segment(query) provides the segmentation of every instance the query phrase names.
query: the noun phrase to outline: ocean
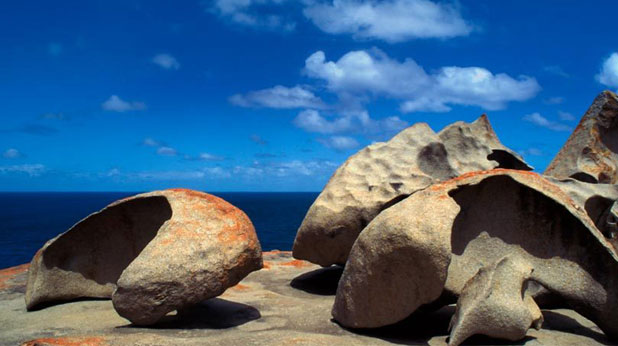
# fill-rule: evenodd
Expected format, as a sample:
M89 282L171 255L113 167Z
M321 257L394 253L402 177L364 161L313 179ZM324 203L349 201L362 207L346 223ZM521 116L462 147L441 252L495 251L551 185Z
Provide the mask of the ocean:
M136 194L125 192L77 192L11 193L0 193L0 268L4 268L30 262L35 253L46 241L67 230L73 225L88 215L101 209L113 201ZM254 225L263 250L291 250L296 231L300 225L308 209L319 193L213 193L241 209L248 215Z

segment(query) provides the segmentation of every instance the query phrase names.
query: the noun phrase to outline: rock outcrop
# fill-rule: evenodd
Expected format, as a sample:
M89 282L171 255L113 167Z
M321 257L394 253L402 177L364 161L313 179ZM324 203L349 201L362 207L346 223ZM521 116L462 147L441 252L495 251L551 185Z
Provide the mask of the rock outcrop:
M460 344L470 336L478 334L515 341L519 340L525 337L529 328L540 329L543 321L543 316L540 309L533 299L527 286L533 271L532 266L524 260L510 257L504 257L494 264L480 269L465 285L459 297L456 310L449 327L451 331L449 339L449 345L456 346Z
M49 241L37 253L31 262L25 299L27 308L32 309L44 303L87 297L111 298L118 313L136 324L151 324L169 312L219 295L250 273L262 267L261 249L252 223L242 211L218 197L191 190L175 189L142 194L118 201L82 220L66 232Z
M467 172L496 168L531 169L518 155L501 144L493 131L487 117L483 115L473 123L456 122L436 134L426 123L419 123L403 131L387 142L372 144L351 157L337 170L309 210L297 233L293 248L294 257L325 266L345 263L352 246L362 229L383 210L412 194L436 182L450 179Z
M434 302L443 294L461 295L467 283L483 268L492 266L506 256L532 268L529 278L560 297L577 311L596 323L609 338L618 339L618 257L614 248L596 227L585 211L557 186L535 173L497 169L490 171L470 173L419 191L379 214L360 235L353 246L337 291L332 313L335 319L344 326L356 328L370 328L388 325L402 320L423 305ZM498 320L499 316L484 316ZM522 294L520 289L513 294Z
M572 178L587 182L614 184L618 183L618 96L610 91L605 91L597 97L565 144L546 169L544 174L558 178Z

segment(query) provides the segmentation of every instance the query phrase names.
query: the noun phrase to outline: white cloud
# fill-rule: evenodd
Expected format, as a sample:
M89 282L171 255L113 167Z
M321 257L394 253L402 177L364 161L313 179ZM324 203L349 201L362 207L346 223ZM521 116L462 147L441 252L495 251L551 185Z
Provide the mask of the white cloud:
M9 159L13 159L17 158L22 157L22 153L18 151L19 150L12 148L8 148L2 155L3 157Z
M196 157L195 158L189 157L189 159L193 159L203 161L224 161L225 159L224 157L208 153L201 153Z
M46 170L45 166L41 164L24 164L22 165L0 166L0 173L6 174L7 173L23 173L28 175L32 177L39 176Z
M102 108L107 111L123 112L127 111L144 110L146 107L144 103L140 102L128 102L121 99L116 95L112 95L109 99L102 103Z
M577 118L572 114L568 112L559 111L558 114L559 118L564 121L575 121Z
M163 156L176 156L177 154L177 153L176 149L170 147L164 146L157 148L157 154Z
M304 15L308 18L319 28L325 32L333 34L351 34L357 38L381 39L390 42L399 42L419 38L450 38L458 36L466 36L472 31L472 27L462 18L458 10L453 6L447 4L434 2L427 0L386 0L382 1L372 0L334 0L330 2L315 2L304 9Z
M145 138L142 143L142 145L150 147L157 147L162 146L162 143L152 138Z
M190 180L203 179L206 175L205 171L198 170L200 171L162 171L142 172L138 172L130 175L133 177L144 180Z
M351 117L344 117L333 120L329 120L320 115L319 111L313 110L305 110L300 112L294 120L294 124L298 127L304 129L305 131L326 134L338 133L352 131L355 124L353 124Z
M235 166L232 171L233 174L238 177L250 178L266 176L285 177L312 176L330 175L332 172L338 165L332 161L324 160L311 160L307 161L297 160L292 160L294 161L262 163L256 160L251 166Z
M604 61L600 72L596 77L597 81L604 85L615 88L618 88L618 53L612 53L610 57Z
M286 18L280 14L280 11L276 11L273 6L283 4L287 0L215 0L212 6L207 7L207 10L227 19L234 23L245 26L259 28L263 28L269 30L275 30L290 31L294 30L296 26L295 22Z
M330 148L339 151L344 151L358 147L359 143L354 138L345 136L333 136L326 138L320 138L316 140L328 148Z
M433 74L429 74L411 58L401 62L391 59L382 52L375 49L371 51L350 51L337 61L326 61L324 52L318 51L307 58L305 64L305 72L311 77L324 80L328 89L340 95L375 95L402 100L401 107L402 112L424 111L433 112L446 112L451 109L449 105L466 105L477 106L489 110L503 109L509 101L523 101L534 97L541 88L533 77L523 76L513 78L503 73L495 74L481 67L443 67Z
M315 108L320 109L326 106L319 97L309 90L301 86L297 86L290 88L279 85L271 88L253 91L243 95L237 94L230 97L230 102L236 105L244 107L263 107L284 109L287 108Z
M180 68L180 64L177 60L177 59L172 56L168 54L165 54L161 53L163 54L158 54L153 57L152 60L153 63L165 69L170 70L170 69L177 70Z
M300 112L294 120L294 124L308 132L312 132L324 134L349 133L361 133L369 135L391 135L400 131L408 126L408 122L405 121L396 116L393 116L377 120L371 118L367 111L355 111L345 112L332 120L327 119L315 110L305 110Z
M543 127L549 129L553 131L571 131L571 127L567 125L557 122L549 120L541 115L537 112L523 116L523 120L530 122L538 126Z
M521 150L519 152L520 154L525 157L530 156L543 156L544 154L542 150L534 147L532 147L527 149Z

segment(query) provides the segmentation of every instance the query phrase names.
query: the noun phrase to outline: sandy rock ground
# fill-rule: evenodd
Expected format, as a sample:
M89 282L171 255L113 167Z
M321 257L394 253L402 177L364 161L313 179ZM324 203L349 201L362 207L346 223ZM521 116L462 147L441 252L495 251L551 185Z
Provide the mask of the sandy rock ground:
M111 300L85 300L49 306L41 310L26 312L24 296L28 264L0 270L0 345L248 345L361 345L406 344L446 345L448 322L456 309L452 305L433 312L417 313L396 325L372 330L346 330L332 320L331 312L337 285L342 269L338 267L322 268L307 262L293 259L290 252L273 251L264 253L264 269L255 272L217 298L211 299L189 309L170 314L153 327L146 328L133 326L114 311ZM596 325L570 309L543 310L545 321L541 330L529 330L526 338L519 343L527 345L580 345L611 344ZM464 344L506 344L502 341L481 337L473 337Z

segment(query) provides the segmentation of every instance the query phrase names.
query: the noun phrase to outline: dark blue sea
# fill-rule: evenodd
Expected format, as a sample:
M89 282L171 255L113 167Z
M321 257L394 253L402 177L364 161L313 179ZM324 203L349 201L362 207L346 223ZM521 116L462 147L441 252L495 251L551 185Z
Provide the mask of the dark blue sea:
M74 224L91 213L101 209L113 201L136 194L135 193L103 192L91 192L65 193L0 193L0 269L29 262L34 254L46 241L67 230ZM291 250L296 231L309 207L319 193L213 193L243 210L252 220L264 251L276 249L283 250Z

